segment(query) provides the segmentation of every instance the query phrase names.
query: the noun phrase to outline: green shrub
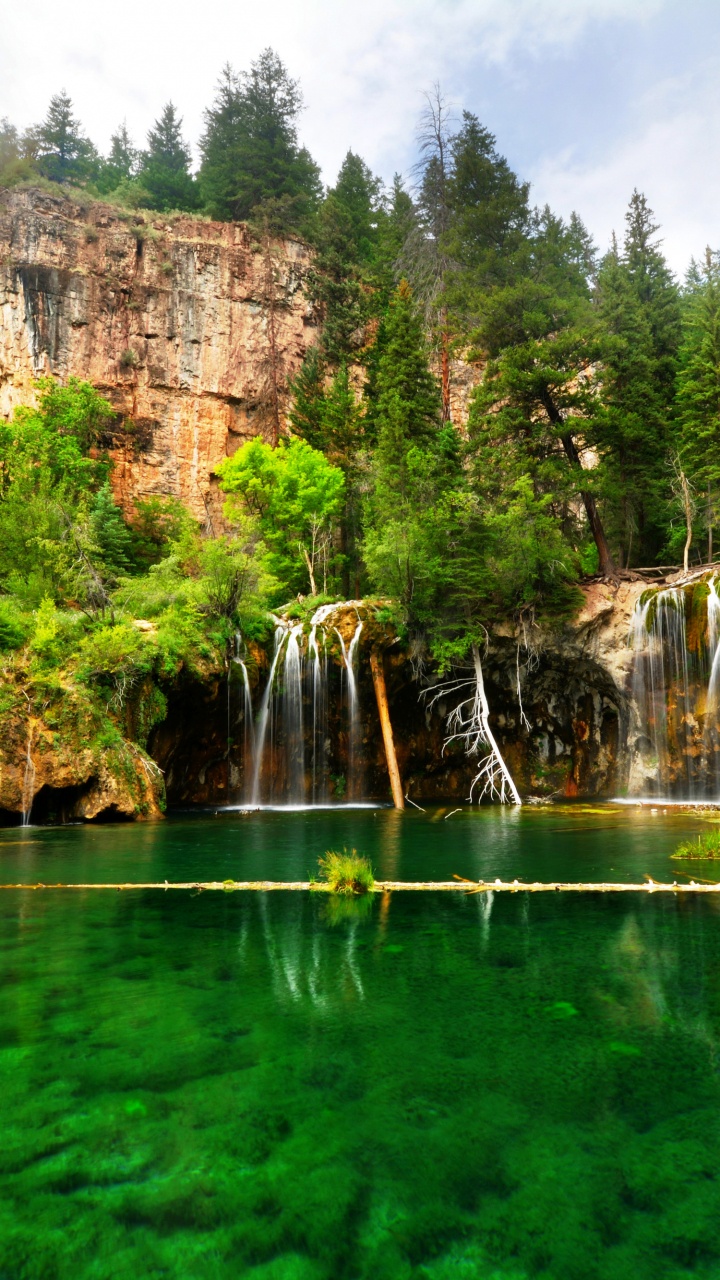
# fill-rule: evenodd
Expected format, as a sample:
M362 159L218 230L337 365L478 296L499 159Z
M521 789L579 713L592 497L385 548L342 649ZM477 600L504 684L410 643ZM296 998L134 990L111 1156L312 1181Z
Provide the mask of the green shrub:
M343 894L362 894L372 891L375 882L373 870L368 859L359 855L355 849L349 851L345 849L341 852L330 850L317 861L322 875L332 892Z
M20 648L28 638L32 625L30 619L22 613L15 602L7 598L2 598L0 602L0 651L5 652Z

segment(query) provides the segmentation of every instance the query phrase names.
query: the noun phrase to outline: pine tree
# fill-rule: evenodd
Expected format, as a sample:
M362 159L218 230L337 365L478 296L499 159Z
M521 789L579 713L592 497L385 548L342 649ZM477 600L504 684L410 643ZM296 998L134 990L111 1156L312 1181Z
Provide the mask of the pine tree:
M718 520L720 495L720 255L707 248L703 267L693 264L689 273L683 324L684 335L679 357L679 370L677 382L678 450L681 464L696 492L707 534L708 560L712 560L713 530Z
M316 206L320 195L319 169L306 150L297 144L297 120L303 105L299 83L292 79L277 54L267 48L251 66L249 71L237 77L229 65L224 68L213 105L205 114L205 129L201 143L202 159L200 181L203 196L214 215L227 219L248 220L270 202L282 202L285 229L289 230L302 224Z
M131 181L136 175L140 160L140 156L130 137L124 120L115 133L111 134L110 149L101 166L97 181L97 187L103 193L114 191L121 183Z
M323 416L325 405L326 375L326 364L320 346L316 345L310 348L300 369L288 386L292 397L289 419L294 432L316 449L323 449Z
M423 467L422 452L436 437L440 427L441 401L438 383L429 370L428 355L420 317L413 302L412 292L407 282L402 281L392 300L385 326L383 349L378 365L374 388L375 400L369 409L378 438L374 456L379 488L386 499L392 493L403 499L409 498L416 466Z
M100 489L95 498L91 512L90 522L93 541L97 547L103 567L107 574L112 577L130 571L132 559L132 535L123 518L120 510L115 501L108 481Z
M191 152L182 135L182 123L172 102L168 102L147 137L148 146L142 157L139 175L143 187L150 196L150 207L163 211L178 209L192 210L198 206L197 186L190 172Z
M97 165L97 154L92 144L82 133L79 122L74 115L72 102L67 92L63 91L51 98L45 120L34 130L39 167L44 176L59 183L78 182L91 176Z
M634 191L626 216L626 232L622 252L615 243L601 265L595 302L602 335L599 382L601 406L596 417L596 444L603 460L608 513L621 564L651 564L665 552L669 484L668 455L671 445L671 426L680 329L679 292L661 252L655 221L644 196Z
M245 134L243 127L240 82L228 62L222 69L213 104L204 111L205 129L199 145L202 159L199 178L203 201L212 217L222 220L230 219L236 216L237 177L241 164L241 152Z
M573 511L578 495L583 502L602 574L614 574L614 562L596 499L598 477L582 467L577 437L591 443L597 404L593 376L601 348L591 306L589 240L577 218L565 223L546 209L534 212L524 250L525 271L483 296L480 324L476 332L478 347L489 359L472 407L470 426L476 473L482 477L495 456L509 488L525 476L532 478L536 497L551 501L569 537L579 540L579 531L573 531Z
M453 261L459 265L465 278L464 283L474 291L487 289L499 283L505 283L525 260L523 253L530 228L530 213L528 207L529 184L520 182L504 158L497 151L495 137L470 112L463 112L462 128L451 139L452 167L447 186L447 199L449 207L447 249Z

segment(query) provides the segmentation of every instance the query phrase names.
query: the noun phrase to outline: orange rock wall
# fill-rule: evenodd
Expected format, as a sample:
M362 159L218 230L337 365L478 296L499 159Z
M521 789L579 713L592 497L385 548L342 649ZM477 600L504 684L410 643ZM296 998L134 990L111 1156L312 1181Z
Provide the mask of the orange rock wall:
M213 476L215 466L247 439L270 429L270 324L275 323L275 368L284 377L294 375L317 334L316 320L303 288L310 265L309 249L297 241L276 242L267 255L243 224L225 224L183 215L130 214L109 205L80 202L34 190L0 191L0 416L9 417L17 405L32 402L34 379L44 374L85 379L101 389L122 417L111 437L116 494L128 511L136 498L169 493L184 501L200 520L219 522L221 502ZM274 319L269 322L269 292L273 295Z

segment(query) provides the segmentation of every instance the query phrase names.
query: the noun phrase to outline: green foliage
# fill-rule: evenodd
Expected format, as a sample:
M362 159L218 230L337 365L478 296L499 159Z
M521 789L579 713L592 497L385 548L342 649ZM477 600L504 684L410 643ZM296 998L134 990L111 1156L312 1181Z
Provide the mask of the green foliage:
M0 652L8 652L20 648L27 640L30 629L30 621L26 612L21 609L18 601L10 597L0 597Z
M34 132L34 138L38 168L42 175L57 183L81 182L96 174L98 166L98 156L92 144L82 133L79 122L74 116L72 102L68 95L63 91L52 97L45 118Z
M110 485L107 480L97 493L90 509L89 525L91 538L98 552L100 564L108 577L115 578L119 575L130 570L132 563L132 536L113 497Z
M297 118L303 105L299 84L291 78L277 54L267 47L247 71L237 76L228 63L223 70L213 105L205 112L205 129L200 145L201 154L200 185L203 200L212 216L227 219L249 219L270 202L283 208L283 225L287 230L296 227L313 211L320 195L319 171L306 149L299 146L297 138Z
M689 839L680 843L671 857L678 860L711 860L720 859L720 831L713 831L699 836L695 839Z
M236 521L244 515L255 517L267 551L267 567L285 591L313 588L313 573L324 555L327 562L327 536L341 505L345 486L344 474L318 451L303 441L293 439L274 449L257 437L248 442L218 468L221 487L229 496L225 509L229 519Z
M317 861L324 879L333 893L342 894L364 894L372 891L375 881L373 870L368 859L359 855L355 849L349 851L345 849L341 852L329 851Z
M191 150L182 135L182 122L172 102L168 102L147 136L147 150L142 154L138 177L141 186L148 194L150 207L162 211L197 208L199 203L197 186L190 172ZM126 179L132 178L132 172L121 176Z

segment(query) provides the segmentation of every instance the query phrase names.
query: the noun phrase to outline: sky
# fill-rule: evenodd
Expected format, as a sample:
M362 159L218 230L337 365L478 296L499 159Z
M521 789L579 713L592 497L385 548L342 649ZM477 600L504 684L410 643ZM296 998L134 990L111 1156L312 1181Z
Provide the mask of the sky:
M476 114L496 136L498 147L521 177L532 182L532 198L566 216L576 209L603 250L614 228L622 236L624 211L634 186L644 191L662 227L666 256L679 276L707 244L720 249L720 3L716 0L361 0L171 0L125 0L112 6L95 0L0 0L0 113L22 128L43 118L51 93L66 89L88 134L102 151L123 118L139 144L168 99L179 107L188 139L195 144L222 65L245 69L266 45L272 46L302 85L305 102L299 133L331 184L348 147L361 154L374 171L388 181L396 170L408 176L415 159L415 131L424 93L437 81L449 101Z

